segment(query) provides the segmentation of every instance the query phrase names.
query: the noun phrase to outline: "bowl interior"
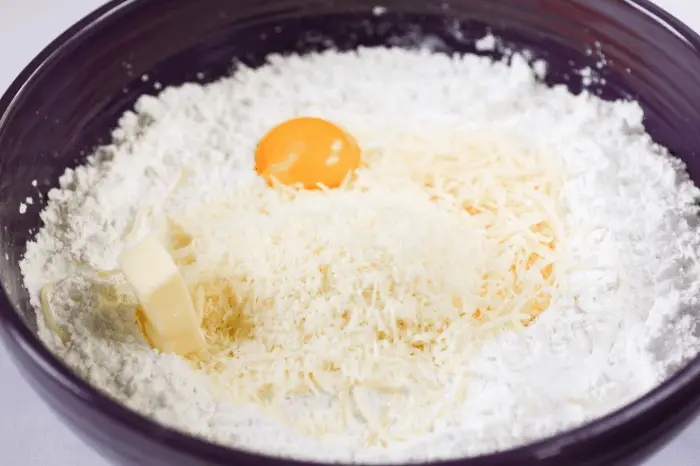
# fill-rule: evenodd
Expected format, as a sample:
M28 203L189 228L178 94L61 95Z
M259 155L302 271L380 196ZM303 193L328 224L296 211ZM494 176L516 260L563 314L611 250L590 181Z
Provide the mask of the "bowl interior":
M441 53L476 53L502 59L511 50L525 51L532 60L543 58L549 63L548 84L563 84L577 94L589 80L581 70L593 69L593 81L585 88L606 99L638 98L646 111L646 126L656 141L668 147L688 164L691 177L699 182L700 114L700 56L695 44L679 37L691 32L660 23L668 20L643 0L628 2L585 0L566 2L559 0L442 0L336 0L332 2L307 0L199 0L171 0L166 9L158 2L125 0L111 5L71 30L37 58L0 101L0 213L0 278L19 330L33 346L39 344L28 332L36 332L36 321L17 265L28 241L42 224L39 214L48 193L65 169L79 163L98 145L107 143L118 118L143 94L157 94L161 88L190 81L208 82L230 73L239 64L259 67L270 53L301 53L334 48L348 50L363 46L426 46ZM503 48L478 52L473 42L490 32L502 40Z

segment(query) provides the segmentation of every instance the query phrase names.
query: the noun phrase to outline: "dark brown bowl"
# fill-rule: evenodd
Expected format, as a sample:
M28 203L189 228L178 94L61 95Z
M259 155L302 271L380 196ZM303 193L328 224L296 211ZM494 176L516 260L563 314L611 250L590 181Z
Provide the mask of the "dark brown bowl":
M187 465L260 464L286 466L300 463L248 453L213 445L157 424L121 406L88 385L48 352L36 336L36 322L17 264L25 250L25 243L40 226L38 204L20 216L18 206L26 198L51 189L66 167L77 165L96 144L105 143L117 119L142 93L154 93L153 80L168 85L216 79L230 71L233 57L250 66L260 65L269 52L302 52L324 48L328 38L341 49L389 43L391 37L430 33L439 50L475 53L472 40L491 30L518 48L526 48L551 64L550 83L564 83L574 92L581 92L581 79L572 71L597 62L596 43L610 64L600 72L605 81L591 88L606 99L637 97L645 108L648 132L687 163L693 180L700 181L700 79L700 38L677 20L645 0L326 0L122 0L109 3L75 25L45 49L18 77L0 101L0 277L4 292L0 298L1 335L23 375L59 416L87 442L116 463L146 465ZM492 455L439 463L443 465L548 465L553 466L635 464L661 446L694 417L700 404L700 358L643 398L599 420L532 445ZM379 17L371 13L377 3L389 9ZM150 83L140 80L143 73L150 75Z

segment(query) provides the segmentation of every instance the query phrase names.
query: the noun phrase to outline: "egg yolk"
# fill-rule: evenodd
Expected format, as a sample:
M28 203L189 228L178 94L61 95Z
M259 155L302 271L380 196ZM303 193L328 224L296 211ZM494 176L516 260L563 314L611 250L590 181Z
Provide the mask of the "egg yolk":
M359 166L361 151L354 138L337 125L319 118L302 117L285 121L268 132L259 143L255 155L256 171L266 179L271 186L275 181L285 185L300 185L307 189L319 189L319 184L331 188L338 188L346 177Z

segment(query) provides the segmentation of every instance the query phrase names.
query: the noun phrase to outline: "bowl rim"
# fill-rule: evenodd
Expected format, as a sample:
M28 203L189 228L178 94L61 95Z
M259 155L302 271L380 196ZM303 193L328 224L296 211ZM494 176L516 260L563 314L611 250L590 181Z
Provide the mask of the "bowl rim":
M208 459L222 459L236 455L238 459L255 461L264 458L278 466L313 464L325 464L318 461L294 459L268 455L212 443L168 426L162 425L114 400L81 378L63 361L52 354L22 320L10 302L4 283L0 291L0 328L7 342L26 355L64 389L81 402L89 403L127 430L131 430L166 448L197 456L201 453ZM458 466L470 460L488 460L499 464L534 456L544 459L584 439L589 440L615 431L632 422L635 417L651 409L675 393L689 388L700 379L700 355L696 355L685 367L641 397L612 412L576 427L518 447L478 456L435 461L429 463L438 466ZM124 9L137 6L142 0L110 0L75 23L47 45L18 75L0 98L0 130L4 126L16 101L21 97L26 86L52 61L60 58L64 51L88 32ZM693 48L700 57L700 35L673 15L649 0L622 0L626 4L634 8L637 12L654 20L660 26L670 31L687 46ZM401 463L407 466L418 463Z

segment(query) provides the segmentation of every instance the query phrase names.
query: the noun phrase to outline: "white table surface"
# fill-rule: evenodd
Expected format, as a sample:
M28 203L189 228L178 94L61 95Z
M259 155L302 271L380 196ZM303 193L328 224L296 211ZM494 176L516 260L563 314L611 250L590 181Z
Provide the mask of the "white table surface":
M0 346L0 464L23 466L107 466L106 462L87 447L60 422L19 375L2 346ZM49 42L74 22L102 3L104 0L0 0L0 92L4 92L19 71ZM646 466L688 466L700 464L700 418L668 446L644 465ZM696 29L700 31L700 3L695 0L656 0L659 4Z

